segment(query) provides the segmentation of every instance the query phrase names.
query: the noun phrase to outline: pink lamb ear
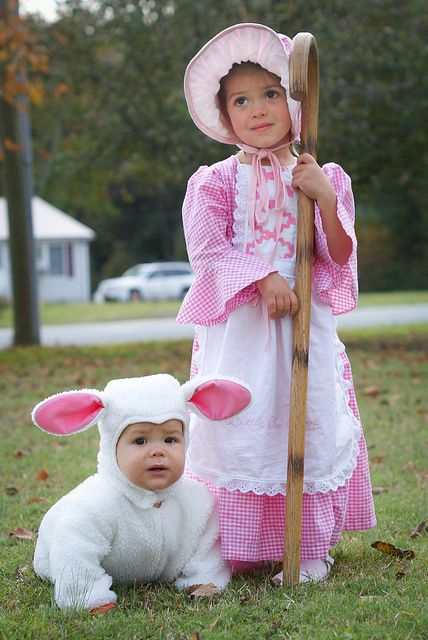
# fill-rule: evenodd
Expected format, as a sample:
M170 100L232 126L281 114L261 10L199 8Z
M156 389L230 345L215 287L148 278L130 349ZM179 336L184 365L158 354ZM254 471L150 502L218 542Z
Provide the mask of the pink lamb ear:
M193 405L205 416L212 420L222 420L234 416L247 407L251 400L251 395L249 390L239 383L223 379L214 379L200 384L189 399L188 402Z
M87 391L72 391L58 394L47 399L39 403L34 409L32 413L33 422L41 429L53 435L70 435L84 430L92 426L97 422L100 412L104 407L103 402L98 394Z

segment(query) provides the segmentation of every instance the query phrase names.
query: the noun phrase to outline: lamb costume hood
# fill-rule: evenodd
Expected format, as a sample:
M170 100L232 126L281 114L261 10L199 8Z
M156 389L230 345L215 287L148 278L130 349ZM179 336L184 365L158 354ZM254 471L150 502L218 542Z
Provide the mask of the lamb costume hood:
M41 523L34 556L34 570L40 577L51 580L54 584L56 602L60 608L79 608L92 609L116 601L116 594L111 589L112 582L125 584L155 582L174 583L178 588L211 582L222 589L230 580L229 568L220 555L218 518L213 496L204 486L184 477L161 491L150 491L135 485L123 474L116 461L116 444L123 430L130 424L138 422L162 423L173 418L183 422L185 443L188 437L189 409L213 420L221 420L238 413L249 404L251 397L247 387L229 378L212 376L194 379L181 386L175 378L165 373L152 376L109 381L103 392L91 389L65 392L49 397L34 408L32 418L36 426L53 435L70 435L85 430L98 423L100 435L100 448L98 456L98 471L62 498L47 512Z

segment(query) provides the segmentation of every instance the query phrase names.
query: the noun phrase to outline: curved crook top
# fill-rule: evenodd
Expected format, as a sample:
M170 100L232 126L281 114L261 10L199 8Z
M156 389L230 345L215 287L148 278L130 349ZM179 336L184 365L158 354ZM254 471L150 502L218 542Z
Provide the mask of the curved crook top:
M319 95L319 64L317 44L314 36L306 32L300 32L293 39L289 65L290 73L290 94L293 99L302 103L300 141L301 139L301 153L308 152L316 159Z
M310 91L315 89L318 93L319 73L318 50L315 37L311 33L305 32L300 32L293 38L289 66L289 75L290 95L293 99L301 102L307 97Z

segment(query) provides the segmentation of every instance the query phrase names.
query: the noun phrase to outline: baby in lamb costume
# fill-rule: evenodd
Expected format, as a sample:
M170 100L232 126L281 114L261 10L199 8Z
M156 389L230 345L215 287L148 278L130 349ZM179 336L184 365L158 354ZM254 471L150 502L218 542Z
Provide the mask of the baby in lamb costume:
M46 514L41 523L34 556L34 569L39 576L54 582L56 604L61 608L97 608L116 603L116 594L111 589L112 582L125 584L156 582L174 583L177 588L210 583L222 588L229 583L230 572L220 553L218 521L214 498L205 487L183 476L189 421L189 409L212 420L221 420L239 413L250 403L251 397L247 387L229 378L213 376L193 379L181 386L175 378L165 373L146 377L111 380L102 392L91 389L65 392L49 397L34 408L31 418L38 427L52 435L72 435L98 424L100 435L98 471L57 502Z

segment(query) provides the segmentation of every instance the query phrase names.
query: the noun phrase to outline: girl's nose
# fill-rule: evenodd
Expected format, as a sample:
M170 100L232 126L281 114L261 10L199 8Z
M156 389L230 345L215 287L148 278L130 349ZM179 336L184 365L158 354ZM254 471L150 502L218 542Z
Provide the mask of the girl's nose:
M261 100L254 103L252 113L252 117L258 118L265 115L266 111L266 103L262 100Z

